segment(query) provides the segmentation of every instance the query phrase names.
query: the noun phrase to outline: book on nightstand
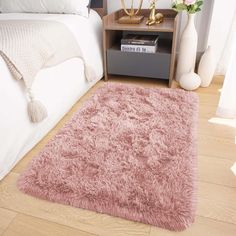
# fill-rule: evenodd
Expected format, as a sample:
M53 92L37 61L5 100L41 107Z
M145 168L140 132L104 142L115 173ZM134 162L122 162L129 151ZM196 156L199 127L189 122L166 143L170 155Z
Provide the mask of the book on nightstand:
M128 52L148 53L156 53L158 46L158 42L159 36L157 35L137 35L129 34L122 38L121 41L121 51Z

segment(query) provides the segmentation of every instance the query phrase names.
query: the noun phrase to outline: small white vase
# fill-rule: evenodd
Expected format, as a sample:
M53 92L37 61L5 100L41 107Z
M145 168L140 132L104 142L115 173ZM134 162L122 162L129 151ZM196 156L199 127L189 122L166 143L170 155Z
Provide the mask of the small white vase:
M186 90L188 91L192 91L198 89L200 87L201 81L200 76L193 71L189 73L187 73L182 75L179 82L181 87Z
M201 87L208 87L211 83L214 76L214 75L216 68L216 62L214 58L214 54L212 48L209 46L202 57L200 61L199 67L198 69L198 73L201 78Z
M180 43L180 47L178 60L176 76L176 80L179 81L179 80L182 75L187 73L195 69L196 57L197 51L198 37L197 32L195 26L195 14L188 14L188 22L183 32Z

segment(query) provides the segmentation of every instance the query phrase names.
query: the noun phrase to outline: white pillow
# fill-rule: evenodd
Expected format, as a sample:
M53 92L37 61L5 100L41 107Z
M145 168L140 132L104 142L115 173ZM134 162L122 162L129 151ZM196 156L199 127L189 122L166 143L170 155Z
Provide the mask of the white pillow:
M58 13L77 14L88 17L88 9L90 2L90 0L0 0L0 12L5 13Z

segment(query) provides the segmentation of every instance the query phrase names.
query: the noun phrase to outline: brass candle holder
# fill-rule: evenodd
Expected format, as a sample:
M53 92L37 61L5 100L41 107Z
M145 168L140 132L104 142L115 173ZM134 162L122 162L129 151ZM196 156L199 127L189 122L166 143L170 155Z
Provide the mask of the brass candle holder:
M138 9L136 11L134 8L134 0L132 0L130 9L129 11L126 7L125 0L121 0L121 3L125 13L126 13L126 16L121 17L118 21L119 23L124 24L139 24L143 20L144 16L138 15L142 7L143 1L144 0L140 0Z

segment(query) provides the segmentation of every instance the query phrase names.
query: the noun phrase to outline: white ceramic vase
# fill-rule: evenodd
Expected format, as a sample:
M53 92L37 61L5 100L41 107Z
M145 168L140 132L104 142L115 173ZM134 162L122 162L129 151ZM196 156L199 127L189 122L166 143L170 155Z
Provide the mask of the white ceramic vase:
M195 71L191 71L191 72L184 74L180 77L180 81L179 82L181 87L186 90L188 91L192 91L197 89L199 88L201 83L201 79L199 75L195 73L193 72Z
M211 47L209 46L202 57L200 61L199 67L198 69L198 73L201 78L201 87L208 87L211 83L214 76L215 71L216 67L216 64L213 51Z
M195 69L196 57L197 51L198 37L197 32L195 26L195 14L188 14L188 21L181 38L179 54L177 68L176 76L176 80L179 81L180 77L184 74L189 73L189 71L191 71Z

